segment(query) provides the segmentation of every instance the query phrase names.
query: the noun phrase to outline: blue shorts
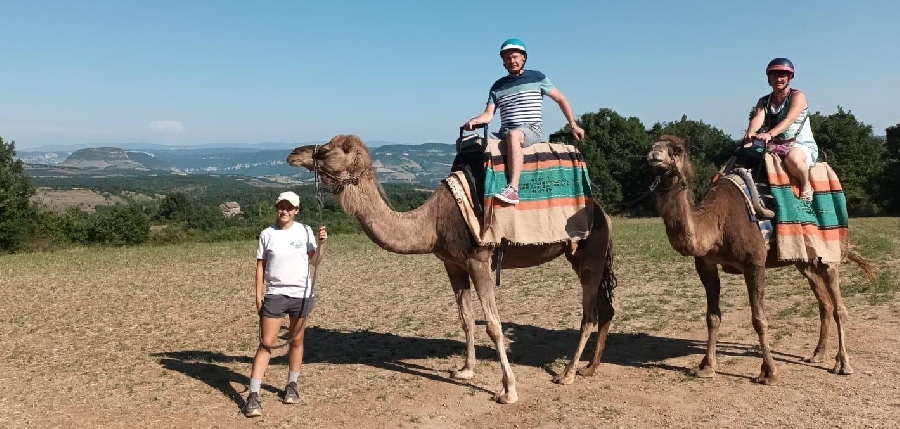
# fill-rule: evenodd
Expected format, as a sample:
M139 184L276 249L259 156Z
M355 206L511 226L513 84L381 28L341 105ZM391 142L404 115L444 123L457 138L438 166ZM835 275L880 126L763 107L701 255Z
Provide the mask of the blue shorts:
M522 126L514 128L506 129L494 134L494 136L504 141L506 141L509 131L514 130L520 130L524 134L524 138L523 147L528 147L536 143L541 142L541 137L535 130L528 126Z

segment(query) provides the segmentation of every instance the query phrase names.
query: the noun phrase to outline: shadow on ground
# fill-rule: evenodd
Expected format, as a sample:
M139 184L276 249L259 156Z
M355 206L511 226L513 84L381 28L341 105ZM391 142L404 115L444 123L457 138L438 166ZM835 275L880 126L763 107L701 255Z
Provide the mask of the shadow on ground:
M454 339L407 337L389 333L366 331L341 331L313 326L306 330L304 363L361 364L482 390L468 382L451 379L447 368L429 368L408 361L452 358L454 366L461 366L465 358L465 342ZM659 368L667 370L685 372L691 369L667 364L665 360L697 354L697 363L705 352L705 342L655 336L642 333L610 333L601 361L606 364L643 368ZM217 389L240 405L244 401L233 386L247 386L252 355L233 356L213 351L185 350L152 354L164 368L198 379ZM551 364L558 360L570 360L579 339L579 333L576 329L555 330L506 322L503 326L509 340L508 357L513 364L542 368L551 373ZM719 342L718 356L758 356L755 345ZM476 345L476 357L480 360L497 361L497 353L492 346ZM287 365L286 348L275 351L271 364ZM596 333L591 338L582 357L582 361L591 360ZM799 357L781 354L777 360L796 362ZM240 363L245 372L237 373L226 365ZM486 337L483 328L479 328L475 338ZM279 389L265 384L263 388L274 393ZM745 375L721 373L728 376L751 378Z

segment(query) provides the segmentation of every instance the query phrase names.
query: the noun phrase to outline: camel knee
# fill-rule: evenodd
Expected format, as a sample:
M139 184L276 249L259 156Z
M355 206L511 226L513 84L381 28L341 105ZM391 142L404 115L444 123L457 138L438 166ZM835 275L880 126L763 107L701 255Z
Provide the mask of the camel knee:
M719 328L719 327L721 323L721 316L718 314L713 313L709 313L706 318L707 326L710 329L714 329Z
M849 317L849 313L845 306L842 305L837 307L834 310L834 316L837 318L845 319Z
M755 331L759 334L760 334L766 331L768 327L767 321L764 319L760 317L754 317L752 320L752 324L754 328Z

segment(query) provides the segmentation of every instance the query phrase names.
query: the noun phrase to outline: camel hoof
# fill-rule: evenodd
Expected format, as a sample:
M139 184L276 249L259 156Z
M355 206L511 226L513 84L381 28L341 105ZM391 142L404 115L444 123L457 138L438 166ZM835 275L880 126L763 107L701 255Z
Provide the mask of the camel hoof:
M819 363L824 362L825 358L825 353L823 348L817 347L814 351L810 356L803 359L806 363Z
M850 365L848 364L843 364L839 363L835 365L835 366L830 372L840 375L851 375L854 371Z
M591 365L584 367L576 371L577 375L587 377L595 376L596 366L589 366Z
M554 377L553 380L554 383L562 385L567 385L571 384L575 381L575 377L574 375L570 375L570 373L566 372L566 373Z
M471 380L474 376L474 370L470 369L462 369L460 370L452 370L450 374L452 379L461 380Z
M518 402L518 397L517 393L513 392L512 393L506 392L508 393L502 393L497 396L497 402L501 404L512 404Z
M699 367L692 369L691 374L696 377L701 378L713 378L715 375L715 370L711 367L708 366L703 368Z
M773 384L777 381L777 377L773 375L766 376L765 374L761 374L755 378L754 381L759 384L765 385L769 385Z

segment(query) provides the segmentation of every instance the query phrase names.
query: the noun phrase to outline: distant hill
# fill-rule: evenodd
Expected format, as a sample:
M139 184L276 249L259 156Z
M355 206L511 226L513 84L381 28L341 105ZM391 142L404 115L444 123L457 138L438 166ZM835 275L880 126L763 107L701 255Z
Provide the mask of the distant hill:
M269 176L288 176L300 181L311 180L312 176L307 170L288 166L285 159L293 147L282 149L267 149L244 146L164 148L125 149L117 147L99 147L79 149L72 152L20 152L16 155L27 164L32 174L57 176L90 174L103 169L103 174L120 176L145 175L149 172L165 172L171 174L226 174L258 177ZM419 184L431 187L447 176L455 154L455 145L442 143L428 143L416 145L385 144L380 146L372 146L367 143L373 157L373 164L382 182L402 182Z
M77 150L67 157L60 165L66 167L93 169L147 169L142 164L130 159L124 150L119 148L105 147L89 148Z
M18 151L33 152L65 152L69 153L81 149L105 146L116 147L125 150L153 150L157 151L166 150L222 149L230 148L237 149L246 149L252 151L270 149L284 149L291 150L296 147L313 144L322 144L328 141L308 141L304 142L274 142L252 143L228 143L228 142L194 145L168 145L136 142L108 144L68 144L46 145L26 148L21 146ZM395 142L385 141L366 141L366 145L371 148L385 145L396 144Z

